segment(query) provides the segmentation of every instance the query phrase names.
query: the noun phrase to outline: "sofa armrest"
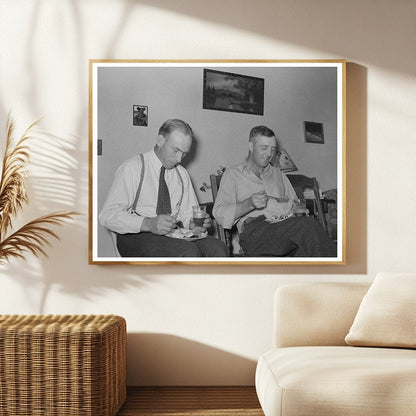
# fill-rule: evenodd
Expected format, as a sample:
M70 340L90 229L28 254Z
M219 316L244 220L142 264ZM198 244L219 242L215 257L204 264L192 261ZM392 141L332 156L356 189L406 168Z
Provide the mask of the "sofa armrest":
M352 324L359 306L370 285L369 283L304 283L282 286L276 290L274 301L274 334L273 341L274 347L307 346L317 345L322 346L329 345L336 346L346 345L344 339Z

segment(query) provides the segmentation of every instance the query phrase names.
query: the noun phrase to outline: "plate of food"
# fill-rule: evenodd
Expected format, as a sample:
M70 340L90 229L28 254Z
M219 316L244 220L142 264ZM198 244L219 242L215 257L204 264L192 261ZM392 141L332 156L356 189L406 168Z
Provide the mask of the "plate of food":
M184 240L187 241L193 241L205 238L207 237L207 232L204 228L203 232L201 229L193 229L193 230L182 228L176 228L166 235L167 237Z
M293 216L295 214L291 213L290 214L280 215L275 215L271 217L265 219L265 222L273 223L277 223L285 220Z

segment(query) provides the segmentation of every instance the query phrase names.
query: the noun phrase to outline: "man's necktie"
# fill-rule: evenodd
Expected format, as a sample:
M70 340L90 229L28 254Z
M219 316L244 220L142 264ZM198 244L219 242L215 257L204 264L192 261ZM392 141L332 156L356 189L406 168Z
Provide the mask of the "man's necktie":
M165 168L166 167L162 166L160 171L159 182L158 197L156 211L156 215L165 214L171 214L171 204L169 192L165 179Z

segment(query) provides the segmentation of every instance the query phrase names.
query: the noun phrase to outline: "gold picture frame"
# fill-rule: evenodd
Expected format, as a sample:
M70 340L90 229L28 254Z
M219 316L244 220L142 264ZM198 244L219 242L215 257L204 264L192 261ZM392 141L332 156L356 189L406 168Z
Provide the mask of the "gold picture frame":
M150 265L178 264L201 265L341 265L346 263L345 209L346 205L345 164L346 61L342 59L327 60L90 60L89 65L89 264L127 264ZM180 118L189 123L194 131L196 144L184 162L192 180L193 187L201 204L212 210L210 175L236 162L247 147L249 126L264 125L277 130L276 136L282 141L283 157L290 159L291 171L315 178L322 187L319 191L319 198L324 208L325 221L332 227L328 232L338 247L335 257L252 257L237 255L219 258L209 257L188 258L176 257L120 257L117 252L116 234L100 226L99 215L117 169L123 161L132 156L149 150L163 121L170 118ZM264 80L264 107L261 114L211 108L204 108L204 74L206 70ZM304 139L304 120L319 120L325 123L325 142L316 147ZM131 110L137 102L146 103L146 111L153 114L145 129L133 128L131 120ZM229 239L234 249L238 249L238 238L234 234ZM214 221L213 234L220 237ZM310 200L307 207L316 206ZM327 217L330 213L336 219Z

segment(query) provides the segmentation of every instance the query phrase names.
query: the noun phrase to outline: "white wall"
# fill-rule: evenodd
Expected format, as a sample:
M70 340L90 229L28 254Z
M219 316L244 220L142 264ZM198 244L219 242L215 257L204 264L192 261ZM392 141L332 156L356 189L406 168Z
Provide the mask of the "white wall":
M35 119L42 117L41 126L46 133L33 142L30 175L30 205L24 213L24 221L57 209L74 209L84 214L72 223L59 229L61 240L48 249L49 259L28 257L28 262L13 261L1 269L0 303L1 313L116 313L126 317L128 325L128 384L252 384L255 364L260 353L271 346L272 293L281 284L304 281L369 281L380 271L414 271L416 267L415 246L416 170L414 166L416 111L415 0L355 0L351 1L315 0L241 2L237 1L131 0L45 0L41 1L3 0L0 4L0 121L3 131L7 114L12 108L20 131ZM347 58L347 266L91 266L87 264L88 234L88 63L92 59L170 59L242 59L306 59Z

